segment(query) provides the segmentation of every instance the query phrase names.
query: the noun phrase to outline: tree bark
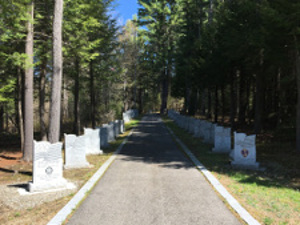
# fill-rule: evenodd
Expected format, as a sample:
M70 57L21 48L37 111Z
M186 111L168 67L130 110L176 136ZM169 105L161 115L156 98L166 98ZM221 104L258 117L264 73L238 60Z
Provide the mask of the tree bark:
M3 104L0 104L0 132L1 134L4 130L4 108Z
M277 80L276 91L276 105L277 121L277 126L281 126L280 125L282 121L281 112L281 100L280 96L281 90L281 68L278 69L277 79L276 82Z
M46 70L47 64L47 59L45 56L42 62L39 80L39 104L40 126L40 130L41 140L46 141L47 139L46 119L45 116L45 94L46 78L47 68Z
M168 79L165 74L162 81L161 99L162 103L161 101L161 106L160 113L163 114L164 114L166 109L167 109L168 92Z
M232 72L231 75L230 92L230 122L232 129L235 129L235 124L236 110L237 106L236 103L237 97L235 85L235 72Z
M190 102L191 89L190 88L187 80L189 79L186 76L185 79L185 83L186 85L184 99L184 106L183 111L185 115L187 113L189 108Z
M24 82L23 84L24 78L23 74L20 67L19 69L18 67L17 74L17 108L19 127L19 133L21 141L20 145L21 147L21 151L24 152L24 122L23 105L22 103L23 101L22 97L23 99Z
M143 113L143 90L144 89L140 88L138 90L139 95L138 93L138 97L139 111L141 113Z
M224 124L225 116L225 104L226 106L225 99L225 88L223 85L221 89L221 94L222 108L222 124Z
M62 99L63 104L63 108L62 113L63 121L66 121L69 117L69 101L68 84L68 80L64 75L63 82L63 101Z
M294 38L295 44L295 68L297 87L297 111L296 130L296 149L299 154L300 152L300 55L299 51L298 44L297 36L295 34Z
M248 125L249 125L251 121L250 114L251 116L250 110L250 106L251 90L251 80L248 76L248 78L246 82L246 91L245 108L246 106L245 111L245 122L246 120Z
M49 0L45 0L44 5L44 9L46 14L42 22L43 24L43 31L46 35L45 34L42 38L43 44L42 42L42 47L41 64L40 68L39 87L39 105L40 135L41 140L46 141L47 141L47 129L46 122L45 103L46 81L47 70L48 60L47 54L49 53L48 41L49 39L48 35L50 35L49 29L47 27L48 23L49 25L50 16L51 18L49 7Z
M91 109L91 114L92 126L94 130L96 126L96 121L95 117L96 113L96 106L95 95L94 80L93 65L93 61L91 61L90 64L90 93Z
M54 10L53 27L53 75L52 80L51 103L50 113L49 130L49 140L51 143L55 143L59 141L60 133L60 125L61 103L61 96L62 74L63 69L62 46L62 30L63 8L63 0L55 0Z
M207 90L207 95L208 99L207 104L207 112L206 119L208 120L212 118L212 111L211 96L211 92L209 87Z
M163 114L166 112L167 106L168 97L169 87L169 74L170 70L168 64L166 68L163 72L162 76L161 91L161 104L160 113Z
M189 104L188 113L190 116L194 116L196 112L196 108L197 96L197 90L195 88L191 88L190 99Z
M219 106L219 102L218 91L218 87L216 84L215 91L215 100L214 115L214 122L217 123L218 123Z
M201 95L201 105L200 114L203 116L205 116L206 110L206 106L207 94L206 89L203 89Z
M255 113L254 130L255 134L259 134L260 133L262 129L263 109L264 90L264 86L263 81L264 83L263 74L264 54L264 50L261 50L260 55L260 67L259 71L256 76L256 87L255 106Z
M78 59L76 59L75 66L76 71L75 73L75 77L74 94L74 112L75 116L74 125L74 130L75 134L79 135L80 133L80 116L79 99L79 85L80 71L80 67Z
M24 101L25 99L24 133L24 141L25 139L24 146L23 159L28 162L28 161L32 161L33 155L33 141L34 137L33 114L33 59L34 31L33 23L34 17L34 2L32 1L29 6L29 10L28 13L30 18L27 23L27 31L26 44L25 51L27 56L27 60L25 74Z
M247 104L246 91L246 84L245 80L246 78L243 70L240 71L239 88L239 106L238 121L240 125L244 125L245 123L245 116Z

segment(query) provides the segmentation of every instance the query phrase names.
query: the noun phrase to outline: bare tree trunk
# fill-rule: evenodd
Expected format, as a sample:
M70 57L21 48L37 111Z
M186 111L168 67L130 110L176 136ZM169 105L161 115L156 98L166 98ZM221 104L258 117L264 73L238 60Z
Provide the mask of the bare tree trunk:
M138 96L139 110L140 113L143 113L143 90L144 89L140 88L138 90L139 95L138 93Z
M239 124L244 125L245 123L245 116L247 104L246 93L246 87L245 80L246 78L243 70L240 71L239 88L239 107L238 120Z
M235 127L236 108L237 108L236 102L237 98L236 90L235 85L235 72L232 72L231 75L230 92L230 123L233 130Z
M222 125L224 123L225 117L225 104L226 106L225 101L225 88L223 85L221 89L221 94L222 108Z
M298 47L298 41L296 35L294 36L295 46L295 68L297 87L297 99L298 97L297 104L297 113L296 130L296 149L299 154L300 152L300 55Z
M49 140L51 143L55 143L59 141L60 133L60 125L61 103L61 96L62 74L63 69L62 46L62 30L63 8L63 0L55 0L54 10L53 27L53 75L52 80L51 103L50 115L49 128Z
M128 78L124 77L123 92L123 101L124 107L123 105L124 109L124 111L125 113L128 109L128 101L127 86L127 79Z
M47 55L50 50L48 46L48 42L49 38L47 34L42 37L43 44L42 42L42 62L40 67L39 88L39 113L40 119L39 117L40 123L40 134L41 140L46 141L47 141L47 128L46 123L45 102L46 82L48 59ZM44 9L46 13L46 15L42 21L43 25L43 32L50 35L49 28L48 30L47 26L51 17L49 7L49 0L45 0L44 5Z
M25 51L28 58L27 59L25 75L25 87L24 91L25 101L25 106L24 127L24 141L25 139L24 146L23 159L26 161L32 161L33 155L33 141L34 137L33 116L33 59L34 31L33 23L34 17L34 2L32 1L29 6L28 14L30 15L29 20L27 23L27 31L26 44Z
M218 123L219 106L219 102L218 91L218 87L216 84L215 91L215 105L214 109L215 107L214 112L214 122L217 123Z
M0 132L1 134L4 130L4 109L3 104L0 104Z
M276 105L277 121L277 126L278 126L282 123L281 112L281 101L280 97L281 89L281 68L279 68L278 71L277 77L276 94Z
M21 141L20 145L21 147L21 151L24 152L24 120L22 98L24 96L23 93L24 88L23 90L24 85L23 81L24 81L23 77L24 77L20 68L18 68L17 73L17 105L18 105L17 109L19 126L19 132Z
M189 102L188 113L190 116L194 116L196 112L196 108L197 96L197 90L195 88L191 88L190 97L189 95L190 99Z
M63 80L63 101L62 99L63 104L63 108L62 113L63 121L64 121L69 118L69 95L68 90L67 86L68 88L68 84L67 80L68 81L66 77L64 77Z
M76 59L75 66L76 71L75 73L75 77L74 94L74 112L75 116L74 125L74 130L75 134L79 135L80 133L80 116L79 99L79 85L80 71L80 67L78 59Z
M169 73L169 69L168 67L162 76L161 98L161 106L160 113L163 114L164 114L167 108L168 95L169 85L169 78L168 80Z
M203 116L205 116L206 108L206 102L207 96L206 96L207 94L206 89L203 89L201 95L201 105L200 114Z
M207 112L206 119L208 119L208 120L212 118L212 111L211 96L211 92L209 87L207 90L208 101L207 102Z
M9 131L9 115L7 111L7 106L6 106L4 111L6 111L5 116L5 121L6 127L5 129L8 133Z
M39 85L39 108L40 122L40 126L41 140L46 141L47 139L47 134L45 112L45 94L46 78L47 68L46 70L47 64L47 58L45 57L42 62L40 74Z
M252 118L254 122L255 114L256 98L255 99L256 95L256 85L255 81L256 83L255 79L252 79L252 91L251 89L252 97L253 101L251 111L251 120ZM254 75L251 76L254 77Z
M255 113L254 130L255 134L259 134L261 132L262 126L263 108L264 91L262 90L264 89L263 82L263 72L264 56L264 52L265 51L261 50L260 55L260 69L256 77L256 90L255 103L256 101L255 108Z
M247 118L247 124L249 125L251 121L250 116L251 115L250 112L250 101L251 95L250 97L251 93L251 80L248 76L248 78L246 82L246 91L245 108L246 106L245 111L245 122Z
M90 64L90 92L91 108L91 114L92 126L94 130L96 126L96 121L95 117L96 113L96 106L95 95L94 80L93 65L93 61L91 61Z
M188 81L187 75L185 78L186 89L185 87L184 105L183 111L185 115L186 114L188 110L190 103L190 94L191 96L190 92L191 92L187 79Z

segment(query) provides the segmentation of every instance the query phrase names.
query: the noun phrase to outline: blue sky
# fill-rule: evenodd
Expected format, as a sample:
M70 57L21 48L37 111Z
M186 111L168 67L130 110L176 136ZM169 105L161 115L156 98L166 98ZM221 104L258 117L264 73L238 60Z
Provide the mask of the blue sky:
M116 0L115 3L117 4L116 11L116 15L119 15L118 19L118 23L121 25L125 25L125 24L128 19L132 19L132 16L135 14L137 14L137 10L138 6L137 0Z

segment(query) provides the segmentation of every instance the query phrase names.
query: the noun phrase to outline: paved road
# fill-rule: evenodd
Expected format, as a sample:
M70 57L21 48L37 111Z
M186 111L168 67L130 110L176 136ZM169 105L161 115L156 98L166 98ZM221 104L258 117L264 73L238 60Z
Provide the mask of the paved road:
M95 187L91 193L78 209L70 220L68 224L85 225L89 224L114 225L175 225L224 224L229 225L240 224L233 214L228 210L224 204L217 196L203 176L182 153L176 146L170 135L158 116L151 115L143 118L139 127L134 132L118 157Z

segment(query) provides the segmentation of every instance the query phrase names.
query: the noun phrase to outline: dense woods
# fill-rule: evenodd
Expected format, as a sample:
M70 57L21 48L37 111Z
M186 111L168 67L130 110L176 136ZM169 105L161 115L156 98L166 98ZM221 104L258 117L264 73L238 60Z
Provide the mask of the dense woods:
M18 1L1 1L1 13L0 17L1 25L1 67L0 100L0 126L1 134L10 133L18 133L25 160L31 160L32 154L32 145L33 137L37 140L48 140L52 142L57 142L64 131L79 133L84 126L93 125L110 120L114 117L120 116L123 107L122 103L123 99L118 92L122 83L118 58L119 46L117 42L118 29L115 18L109 14L112 1L94 1L90 0L78 1L61 0L51 1L35 1L22 0Z
M169 94L178 99L184 99L183 105L169 103L168 108L174 108L190 115L199 115L215 122L223 123L228 121L232 128L245 127L253 133L258 134L267 130L276 130L285 132L287 128L292 131L294 137L297 137L297 148L300 152L300 125L299 82L299 21L300 3L295 1L274 0L276 1L260 0L256 1L244 0L172 0L152 1L140 0L139 19L140 24L147 27L143 34L147 37L147 43L148 55L153 57L144 59L149 63L153 63L152 74L156 74L161 84L161 112L167 108L166 103Z
M300 3L296 0L139 0L140 7L137 15L122 28L112 16L114 0L108 0L42 0L20 0L14 1L0 0L0 131L1 135L8 134L18 134L25 161L31 159L32 139L58 141L61 134L67 132L80 133L84 126L95 126L121 116L122 111L132 108L137 108L142 112L156 110L165 113L168 108L174 108L186 114L201 116L216 122L230 124L232 128L245 127L258 135L267 130L289 131L300 153L300 57L299 53L300 35Z

